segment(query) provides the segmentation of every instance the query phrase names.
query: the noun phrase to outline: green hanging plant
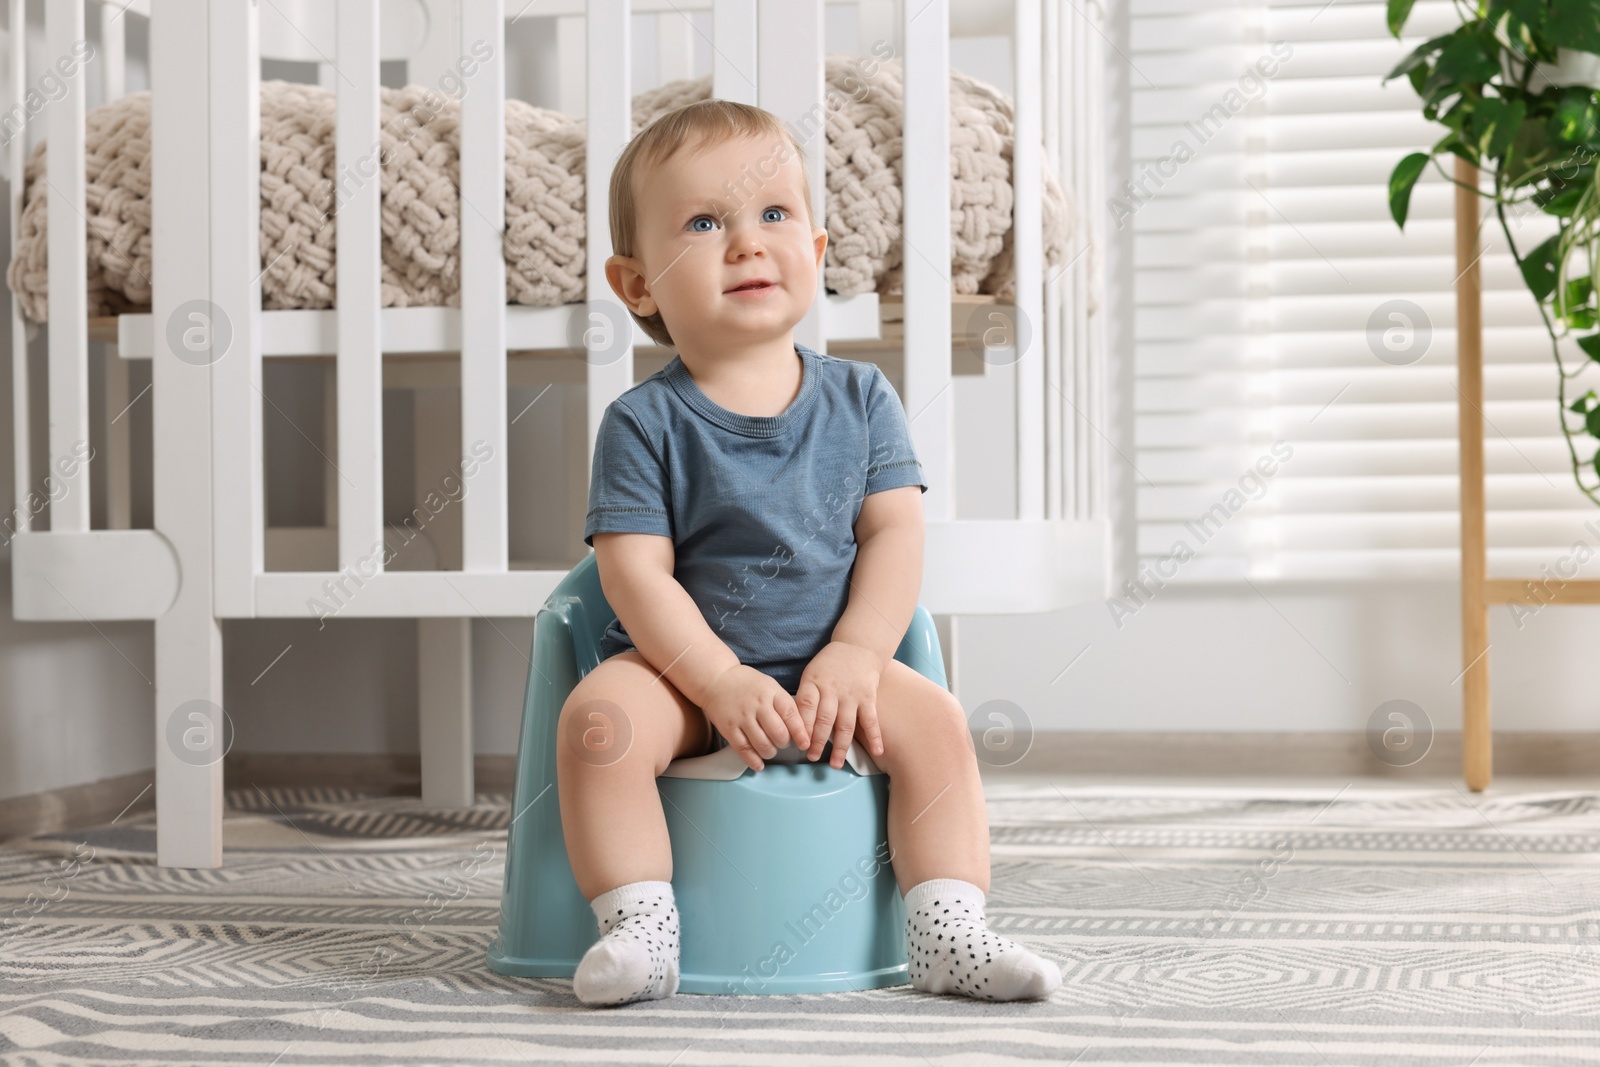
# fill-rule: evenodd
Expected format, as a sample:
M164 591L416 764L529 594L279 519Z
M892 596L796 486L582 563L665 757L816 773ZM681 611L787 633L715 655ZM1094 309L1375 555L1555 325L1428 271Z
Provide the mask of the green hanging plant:
M1462 185L1438 163L1446 152L1467 160L1492 177L1493 192L1472 191L1493 201L1501 230L1546 324L1559 374L1558 415L1579 489L1600 506L1600 400L1592 389L1568 403L1567 383L1587 366L1587 360L1567 369L1558 342L1570 335L1589 359L1600 363L1600 317L1593 277L1600 226L1600 192L1597 188L1597 158L1600 154L1600 73L1583 76L1587 84L1573 84L1572 70L1600 55L1600 0L1458 0L1455 6L1463 21L1459 28L1418 45L1383 81L1405 75L1423 101L1423 115L1448 129L1430 151L1408 154L1392 171L1389 188L1390 213L1403 231L1413 187L1430 162L1453 184ZM1558 232L1525 254L1516 247L1506 212L1524 205L1557 219ZM1398 39L1414 0L1387 0L1387 28Z

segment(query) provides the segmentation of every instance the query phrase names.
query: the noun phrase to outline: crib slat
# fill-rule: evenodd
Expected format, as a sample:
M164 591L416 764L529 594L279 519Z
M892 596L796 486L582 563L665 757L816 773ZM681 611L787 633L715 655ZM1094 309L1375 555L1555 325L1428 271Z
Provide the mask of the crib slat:
M909 3L904 6L903 40L905 44L903 181L904 207L904 386L900 393L906 409L915 450L929 487L922 500L928 521L954 520L954 463L950 317L952 301L951 256L948 0L930 0L924 5Z
M754 105L757 101L756 65L757 49L757 8L746 0L713 0L712 9L713 70L712 93L715 98Z
M1045 277L1043 322L1040 328L1046 376L1045 513L1050 520L1063 519L1066 457L1065 431L1070 424L1062 394L1065 345L1062 334L1060 267L1048 268L1043 268ZM1041 99L1045 167L1065 185L1061 162L1061 72L1059 42L1060 7L1046 3L1042 9L1044 58Z
M338 326L337 381L338 443L333 476L338 479L340 567L362 566L363 575L383 566L381 302L379 88L378 10L376 0L337 0L335 224L337 228L336 299Z
M47 128L51 150L47 153L48 209L48 259L49 439L52 531L88 531L90 516L89 471L83 460L88 454L86 187L84 78L63 78L63 95L50 106ZM85 39L82 3L55 3L46 6L47 50L53 65L59 57L71 57ZM58 497L54 489L56 483L65 487Z
M586 304L573 310L584 316L582 324L587 366L587 454L584 461L585 473L593 471L594 447L601 419L608 404L634 383L634 322L605 279L604 262L614 252L609 225L609 189L612 170L631 134L631 50L629 0L590 0L586 17L586 162Z
M812 199L812 213L816 226L827 227L824 167L826 157L823 54L823 0L758 0L759 35L757 53L758 104L789 124L804 152ZM819 267L815 298L804 316L794 329L794 340L819 352L826 352L824 283ZM814 77L800 78L802 71L815 71Z
M1013 247L1016 275L1016 312L1018 327L1011 340L1017 346L1015 367L1018 519L1029 520L1044 519L1045 374L1040 331L1044 328L1042 298L1042 186L1041 155L1042 117L1040 111L1041 60L1040 51L1041 18L1038 0L1014 0L1013 49L1015 128L1012 175L1014 188Z
M1065 451L1066 431L1070 425L1069 409L1063 402L1063 382L1065 365L1061 289L1059 280L1053 284L1047 284L1043 294L1043 336L1040 340L1047 383L1044 400L1046 425L1045 460L1045 517L1052 520L1062 520L1065 497L1063 481L1067 457Z
M33 489L31 466L31 439L30 382L26 328L19 299L13 293L10 299L13 384L14 509L9 531L24 532L31 530L32 509L29 496ZM7 170L9 185L10 256L15 259L20 232L24 187L25 126L12 133L7 146ZM26 69L26 0L9 0L9 25L10 99L14 106L24 100Z
M1074 476L1077 518L1087 518L1094 514L1090 501L1092 485L1101 468L1095 457L1103 455L1103 440L1095 428L1105 425L1103 412L1094 409L1101 402L1102 380L1094 371L1094 359L1089 340L1090 265L1086 256L1075 263L1071 277L1076 313L1072 318L1074 388L1087 415L1079 429L1080 445L1077 451ZM1082 72L1078 78L1073 108L1076 127L1095 139L1083 141L1071 164L1072 195L1083 208L1084 240L1089 240L1093 223L1101 217L1099 212L1088 210L1088 205L1105 204L1105 197L1096 195L1093 183L1098 173L1090 161L1102 158L1096 147L1104 142L1098 139L1101 97L1098 82L1094 81L1086 58L1102 38L1081 21L1074 28L1073 69ZM1097 321L1103 321L1103 310L1097 313Z
M506 571L508 564L506 430L507 420L507 385L505 351L506 287L502 235L505 223L505 167L504 162L505 60L503 0L478 0L461 5L461 54L477 59L477 69L467 77L461 107L461 322L462 460L464 477L471 466L470 488L463 497L463 569L469 571Z
M1104 9L1091 4L1090 16L1095 35L1084 34L1080 56L1083 84L1088 89L1080 153L1085 161L1086 179L1083 187L1082 242L1103 251L1092 263L1087 256L1081 265L1087 291L1099 304L1094 316L1085 315L1085 357L1089 366L1091 387L1090 408L1096 426L1108 426L1107 398L1111 388L1106 337L1109 312L1104 278L1105 262L1102 214L1086 206L1106 203L1104 166L1091 166L1088 161L1104 161L1106 136L1104 32L1097 23L1104 21ZM1110 520L1107 441L1098 434L1091 438L1085 451L1090 483L1083 517Z
M1061 296L1062 389L1073 406L1067 431L1062 478L1065 511L1071 518L1082 518L1086 448L1098 434L1093 427L1105 428L1093 415L1081 391L1081 368L1084 357L1077 324L1086 314L1079 277L1084 261L1071 262L1083 250L1088 212L1078 176L1082 162L1079 155L1091 147L1081 122L1085 72L1078 65L1084 18L1062 18L1057 25L1057 49L1064 67L1060 89L1061 122L1065 130L1058 173L1063 189L1079 219L1068 250L1068 260L1072 265L1061 271L1058 286Z
M260 285L261 271L259 201L260 156L259 45L257 7L225 3L213 8L211 92L218 108L233 119L212 124L210 148L213 211L209 225L211 300L215 307L213 332L225 329L231 337L228 348L210 365L213 420L214 574L217 614L221 617L250 617L255 609L255 576L264 570L264 529L263 356Z
M1070 353L1066 368L1066 389L1088 413L1085 402L1093 400L1083 394L1085 353L1081 323L1087 314L1086 291L1082 281L1083 262L1079 262L1064 275L1064 299L1067 305L1066 340ZM1093 117L1086 114L1087 73L1081 65L1087 29L1083 20L1064 20L1062 51L1071 73L1066 90L1066 118L1080 139L1087 130L1085 120ZM1097 443L1098 437L1090 423L1094 415L1075 417L1068 475L1069 497L1075 517L1083 517L1086 486L1085 481L1091 470L1090 451ZM1087 225L1091 212L1082 209L1082 205L1102 202L1084 199L1084 188L1081 177L1085 161L1078 157L1085 143L1074 139L1072 157L1064 161L1062 176L1068 194L1078 206L1085 231L1075 242L1079 250L1087 236ZM1102 425L1096 418L1093 426Z

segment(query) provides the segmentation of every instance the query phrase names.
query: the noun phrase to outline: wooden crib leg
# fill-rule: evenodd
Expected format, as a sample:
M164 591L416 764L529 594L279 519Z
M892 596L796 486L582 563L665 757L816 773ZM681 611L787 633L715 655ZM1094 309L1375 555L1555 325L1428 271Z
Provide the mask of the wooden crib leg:
M227 741L223 708L222 625L214 613L212 439L210 378L182 360L164 328L156 327L152 375L153 523L176 555L182 582L176 599L154 623L156 862L159 867L214 868L223 865L223 762ZM152 299L155 323L181 322L185 303L211 295L211 137L206 108L212 88L208 78L208 6L196 0L169 0L154 7L149 38L149 66L153 106L150 133L153 256L158 264ZM83 36L83 6L58 3L47 7L49 55L61 55ZM82 147L81 100L77 129L70 139L51 131L51 145ZM64 277L51 283L52 300L69 285ZM60 235L56 216L50 232ZM66 106L57 101L52 117ZM54 266L65 258L50 256Z

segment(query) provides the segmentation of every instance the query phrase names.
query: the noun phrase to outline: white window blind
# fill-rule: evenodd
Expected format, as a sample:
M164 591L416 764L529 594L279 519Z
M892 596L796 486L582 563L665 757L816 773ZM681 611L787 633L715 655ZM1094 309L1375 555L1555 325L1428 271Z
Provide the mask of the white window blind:
M1457 575L1459 533L1453 188L1431 164L1414 193L1404 234L1388 215L1387 178L1404 154L1430 148L1446 130L1426 120L1408 79L1381 80L1413 47L1460 24L1450 2L1420 0L1398 41L1387 33L1383 3L1171 0L1132 0L1133 187L1112 190L1112 226L1132 227L1135 277L1135 479L1140 570L1167 579L1450 577ZM1530 578L1592 558L1579 572L1600 575L1600 511L1577 490L1558 421L1557 376L1547 332L1492 213L1481 226L1489 574ZM1512 227L1524 257L1555 229L1554 220L1527 208ZM1568 401L1600 382L1591 361L1569 340L1561 348L1569 367L1591 364L1568 388Z

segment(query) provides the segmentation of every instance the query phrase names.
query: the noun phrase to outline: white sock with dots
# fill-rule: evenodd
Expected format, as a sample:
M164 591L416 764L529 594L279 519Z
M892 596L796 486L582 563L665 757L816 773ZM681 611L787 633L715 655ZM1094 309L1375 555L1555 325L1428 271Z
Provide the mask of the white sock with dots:
M576 970L573 983L574 994L587 1005L621 1004L639 1000L661 999L676 994L679 982L679 917L670 881L642 881L624 885L602 894L590 902L599 923L600 939L586 951Z
M974 884L955 879L934 879L917 884L906 895L908 958L912 986L929 993L955 993L988 1000L1003 1001L1046 997L1061 985L1059 967L1017 943L987 929L984 911L985 894Z

